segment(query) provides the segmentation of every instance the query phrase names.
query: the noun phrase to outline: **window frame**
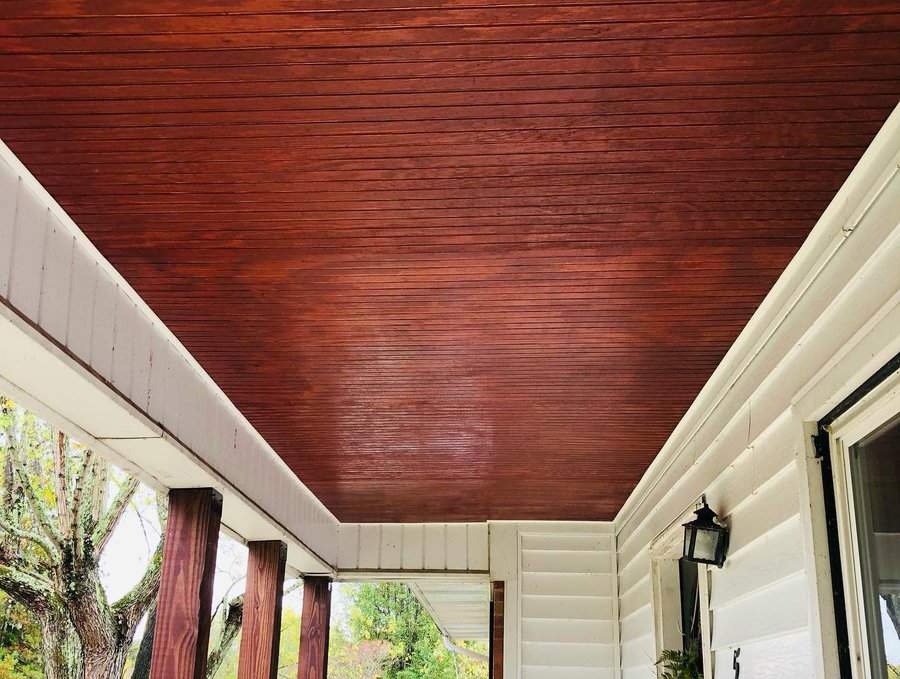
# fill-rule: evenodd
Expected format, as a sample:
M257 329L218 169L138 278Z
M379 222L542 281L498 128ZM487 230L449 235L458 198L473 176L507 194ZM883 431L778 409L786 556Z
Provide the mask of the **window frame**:
M855 486L856 475L851 450L859 442L894 422L900 415L900 372L891 375L827 427L832 460L832 480L834 489L837 526L849 638L851 670L854 679L885 679L886 673L883 669L872 665L873 649L868 631L872 628L875 612L865 605L868 590L863 558L864 541L858 523L860 515L856 507L859 490Z

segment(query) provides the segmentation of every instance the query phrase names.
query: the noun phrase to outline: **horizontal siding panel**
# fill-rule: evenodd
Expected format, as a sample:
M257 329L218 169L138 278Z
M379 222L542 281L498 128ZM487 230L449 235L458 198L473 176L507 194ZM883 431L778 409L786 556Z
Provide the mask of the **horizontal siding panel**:
M633 554L630 559L624 554L620 552L618 555L619 565L619 592L626 592L632 588L641 579L649 576L651 568L650 563L649 546L645 545L642 549Z
M742 668L742 677L749 677L753 679L797 679L815 676L812 643L808 632L801 631L754 643L741 645L740 661ZM734 679L734 673L732 666L733 651L729 648L716 654L715 679Z
M778 636L807 627L809 598L809 584L804 573L778 583L714 612L712 628L713 632L712 648L717 649L744 644L759 639Z
M595 668L612 667L614 655L612 645L584 643L569 643L529 642L522 642L522 659L523 665L554 667L591 667Z
M624 641L621 646L621 664L623 668L652 668L655 662L655 641L652 634Z
M544 573L610 573L611 559L608 552L523 550L522 555L522 567L524 571Z
M804 543L799 517L794 517L770 530L748 547L729 559L724 569L711 569L710 606L715 610L755 591L803 571L805 566L803 553Z
M613 669L607 669L591 667L556 667L550 668L542 666L529 666L527 665L522 667L522 679L614 679L615 675Z
M622 618L620 626L621 632L621 639L625 641L652 634L654 629L652 611L652 607L649 605L640 609L626 618Z
M612 592L610 577L602 574L588 574L531 573L523 575L522 581L522 595L561 595L610 596Z
M731 514L727 518L727 523L731 528L729 550L730 556L735 556L744 548L767 533L773 528L798 514L800 507L800 481L797 464L791 463L774 478L763 486Z
M621 618L625 618L641 608L650 604L652 596L650 576L649 574L636 583L626 592L620 594L619 607L619 614Z
M551 620L535 619L524 619L522 623L522 640L528 642L544 642L613 644L613 629L611 621L571 620L555 619Z
M522 535L522 548L528 550L580 551L590 551L607 552L612 550L612 536L588 534L582 535L570 535L536 534L531 533Z
M612 599L607 597L567 596L540 596L526 595L521 598L522 614L523 618L587 620L609 620L612 615Z

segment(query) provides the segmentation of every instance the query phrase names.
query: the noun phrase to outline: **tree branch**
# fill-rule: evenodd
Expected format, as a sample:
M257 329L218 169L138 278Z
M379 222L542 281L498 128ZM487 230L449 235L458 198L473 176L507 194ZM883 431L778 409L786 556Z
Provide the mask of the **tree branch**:
M23 568L21 564L11 564L4 558L0 563L0 589L30 610L37 612L47 611L51 608L54 595L50 584L38 575L30 572Z
M161 538L140 581L125 595L113 604L112 609L120 628L132 634L134 629L155 599L158 592L161 576L162 559L164 540Z
M139 485L139 481L135 478L129 476L125 482L118 490L110 506L97 523L91 537L96 554L101 554L105 548L116 526L127 508Z
M71 521L68 533L73 543L76 558L83 556L83 534L82 530L85 510L84 492L93 468L93 451L89 449L85 451L80 473L76 481L71 514Z
M69 524L68 493L68 488L66 472L67 440L65 435L61 430L57 434L57 440L53 452L54 472L55 492L58 518L58 522L63 531Z
M57 554L53 544L48 541L44 536L24 529L15 525L8 520L2 508L0 508L0 530L4 531L17 538L29 541L35 544L45 551L51 561L55 561Z
M13 465L20 480L20 484L27 500L35 521L41 528L48 540L56 549L57 559L62 550L62 537L47 516L42 502L37 496L34 490L22 459L16 447L10 445L8 452L12 459Z
M206 677L210 679L214 677L225 659L228 652L242 626L244 602L244 595L242 594L230 600L224 613L223 624L215 644L208 655Z

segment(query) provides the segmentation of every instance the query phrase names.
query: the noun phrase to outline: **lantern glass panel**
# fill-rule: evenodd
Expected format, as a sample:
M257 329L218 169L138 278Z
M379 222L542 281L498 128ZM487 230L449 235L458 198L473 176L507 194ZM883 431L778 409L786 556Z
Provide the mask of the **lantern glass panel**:
M716 558L716 549L720 533L715 530L710 530L698 528L696 534L693 557L694 559L706 561L715 562Z

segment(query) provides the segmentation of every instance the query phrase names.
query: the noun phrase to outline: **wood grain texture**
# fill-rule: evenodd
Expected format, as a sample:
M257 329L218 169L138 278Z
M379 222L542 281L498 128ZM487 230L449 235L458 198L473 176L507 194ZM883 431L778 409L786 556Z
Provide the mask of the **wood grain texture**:
M473 3L460 0L352 0L335 7L321 0L249 0L184 4L169 0L5 0L0 21L0 134L168 325L291 468L341 520L351 522L439 522L496 519L611 519L793 254L900 96L900 8L891 0L793 0Z
M201 679L205 678L212 604L213 586L222 502L221 496L213 488L174 489L169 492L167 523L150 674L151 679Z
M248 543L248 565L238 668L238 679L275 679L277 673L282 609L282 597L287 551L286 545L279 541L255 541Z
M300 646L298 670L298 679L325 679L327 675L331 601L331 579L323 577L304 577L304 583Z
M504 614L505 608L505 582L495 580L492 584L492 592L490 610L491 623L490 628L489 655L489 679L503 679Z

